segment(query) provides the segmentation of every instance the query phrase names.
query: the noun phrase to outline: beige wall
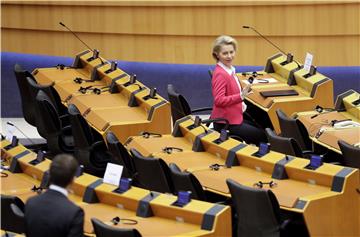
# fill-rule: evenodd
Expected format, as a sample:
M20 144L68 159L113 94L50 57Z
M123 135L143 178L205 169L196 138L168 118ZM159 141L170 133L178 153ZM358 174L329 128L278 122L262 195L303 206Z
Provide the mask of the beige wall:
M87 44L100 50L103 58L137 61L176 63L189 63L210 64L214 63L211 57L211 44L217 35L226 34L234 36L239 42L239 51L235 64L240 65L264 65L267 58L278 51L250 30L243 29L241 25L252 25L287 52L292 52L297 60L303 62L306 51L315 54L315 64L321 66L360 65L360 20L359 15L360 1L216 1L166 1L162 0L134 1L2 1L2 51L6 51L41 54L71 56L84 49L84 46L57 23L62 21L76 32Z

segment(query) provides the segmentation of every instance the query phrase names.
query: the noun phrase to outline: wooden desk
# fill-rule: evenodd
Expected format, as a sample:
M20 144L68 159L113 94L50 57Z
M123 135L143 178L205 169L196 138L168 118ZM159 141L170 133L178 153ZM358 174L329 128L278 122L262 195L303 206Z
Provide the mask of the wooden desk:
M119 228L135 228L144 236L163 236L166 232L166 236L183 235L186 233L192 233L190 232L200 231L199 226L194 224L188 223L183 223L179 221L154 216L145 218L136 216L136 214L134 211L124 210L117 207L107 205L100 203L95 204L84 204L80 206L84 209L85 214L84 231L87 233L93 233L93 228L90 218L95 217L98 219L111 226ZM126 218L138 221L138 223L134 225L128 225L121 222L116 226L111 223L111 220L118 215L121 218ZM204 234L207 232L203 230Z
M298 65L294 62L288 64L282 65L283 62L286 61L286 57L280 54L278 54L268 59L264 72L263 70L258 73L263 74L258 78L274 78L277 82L269 83L257 83L252 86L253 93L249 94L245 100L268 116L271 123L274 129L277 133L280 133L280 128L276 112L277 109L281 109L289 116L296 112L310 110L319 105L323 107L331 107L333 99L333 81L318 73L307 78L303 77L308 73L303 69L298 69ZM285 90L289 90L290 89L295 90L299 94L294 96L281 96L264 98L260 93L264 91ZM247 86L249 75L243 76L241 73L237 74L242 86ZM253 117L255 118L260 115L253 111Z
M50 68L36 69L33 73L39 84L49 84L54 83L54 87L59 94L61 99L64 104L73 104L77 106L81 113L94 128L105 137L107 131L112 131L122 143L130 136L137 135L142 131L149 131L162 134L170 133L171 127L170 104L165 99L158 95L154 98L148 98L150 90L140 82L137 81L133 84L127 85L131 77L119 68L109 73L110 64L101 64L107 60L96 59L89 61L92 56L91 52L85 51L77 56L75 66L79 68ZM79 91L80 87L89 87L102 89L101 95L94 94L90 88L84 95ZM74 78L80 78L86 80L96 80L91 82L84 81L80 84L74 82ZM112 90L113 95L108 91L111 86Z
M282 209L303 215L306 225L311 236L344 235L355 236L359 234L359 198L356 190L359 186L359 170L330 164L324 164L316 170L305 169L310 160L299 158L290 158L286 162L284 154L271 151L260 159L252 155L259 148L252 146L243 146L240 142L230 139L219 144L213 142L219 135L216 131L203 136L200 139L204 152L185 151L168 154L162 152L154 153L153 147L158 148L165 139L136 137L131 140L127 146L128 149L133 148L145 150L147 154L164 159L168 163L175 163L182 169L193 173L204 187L210 191L229 197L230 193L226 184L226 179L230 178L244 185L251 187L259 181L268 182L272 180L278 185L271 189L276 196ZM223 165L231 154L235 153L235 158L239 165L234 164L231 168L220 167L219 171L211 170L209 166L216 163ZM285 162L284 166L288 178L282 179L271 178L278 162ZM192 118L188 117L179 124L181 132L184 137L191 137L192 130L187 129ZM352 216L344 221L338 216ZM177 147L177 140L173 139L171 145ZM343 184L337 187L339 179L343 180ZM324 213L321 218L318 217L319 213ZM325 230L324 225L328 226Z
M343 140L351 145L360 144L360 127L341 128L339 129L332 127L331 123L335 120L340 121L349 119L356 122L360 122L360 107L354 105L351 103L359 98L359 94L352 90L349 91L345 92L339 96L336 102L338 109L344 110L343 112L333 111L325 111L321 113L314 111L309 111L297 113L296 116L304 125L308 131L310 137L314 142L334 151L341 154L340 149L338 145L338 140ZM320 129L325 130L320 134Z
M67 104L75 104L81 113L82 114L87 113L93 108L110 108L116 106L120 106L127 107L128 105L128 98L121 94L111 94L108 92L103 92L102 94L101 92L101 97L100 99L100 95L94 94L77 94L77 96L76 96L71 97Z
M148 217L141 217L141 215L137 215L137 211L141 206L140 202L149 197L150 191L134 187L122 194L112 192L116 187L112 185L101 183L95 185L94 190L90 195L95 195L98 203L86 203L85 193L88 188L101 180L97 177L86 174L84 174L74 180L73 184L69 188L70 193L69 198L83 208L85 215L85 224L84 229L86 233L94 233L90 219L94 216L109 225L112 218L118 216L121 218L129 218L137 221L137 225L127 225L121 223L115 227L124 228L136 228L144 236L231 236L231 213L230 208L226 206L193 200L182 208L170 205L178 199L173 195L154 193L149 201L149 208L151 208L153 215ZM31 196L37 194L29 191L34 183L39 184L39 181L31 177L41 178L45 175L42 174L49 168L50 162L46 160L35 166L28 163L36 155L30 151L31 155L20 157L18 161L24 173L18 174L9 173L9 176L0 180L3 187L1 194L19 194L24 201ZM210 227L204 227L203 223L208 221L209 215L212 219ZM7 141L1 141L1 146L10 143ZM19 154L12 153L11 158ZM18 148L24 148L19 144ZM42 171L41 175L37 174Z
M129 149L136 146L136 148L142 155L147 156L152 155L150 154L162 152L165 147L174 147L176 144L176 148L180 148L184 151L191 151L192 149L192 141L182 137L174 137L171 135L162 135L162 137L151 137L151 139L143 139L143 137L132 137L131 140L131 147L129 147ZM180 154L182 153L181 151Z

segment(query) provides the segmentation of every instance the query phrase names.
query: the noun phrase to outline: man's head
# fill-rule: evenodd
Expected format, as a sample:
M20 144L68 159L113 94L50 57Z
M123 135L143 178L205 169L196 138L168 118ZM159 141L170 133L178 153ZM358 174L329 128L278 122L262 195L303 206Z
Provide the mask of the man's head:
M77 161L72 155L65 154L61 154L56 156L55 157L50 166L50 183L56 185L60 186L65 188L66 187L71 183L75 175L78 166L78 162Z

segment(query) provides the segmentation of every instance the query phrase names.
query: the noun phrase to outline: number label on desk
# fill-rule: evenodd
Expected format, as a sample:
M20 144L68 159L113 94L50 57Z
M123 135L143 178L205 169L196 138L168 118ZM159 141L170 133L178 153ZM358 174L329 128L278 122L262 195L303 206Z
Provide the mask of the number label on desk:
M180 217L176 216L175 218L177 222L184 223L185 222L183 217Z
M308 179L308 183L311 185L316 185L316 181L312 179Z

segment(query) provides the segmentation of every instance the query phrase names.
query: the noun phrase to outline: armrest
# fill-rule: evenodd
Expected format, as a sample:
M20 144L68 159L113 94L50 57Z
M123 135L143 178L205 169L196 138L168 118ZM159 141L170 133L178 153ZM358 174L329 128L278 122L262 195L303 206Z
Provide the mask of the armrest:
M229 205L230 205L232 200L230 199L232 198L226 198L226 200L222 201L215 202L216 204Z
M282 230L286 230L287 227L290 222L290 219L287 219L283 221L280 225L280 229Z
M72 129L70 125L68 125L62 128L62 134L67 136L72 135Z
M310 154L314 154L312 155L316 154L311 150L302 150L302 153L305 155Z
M320 156L324 158L327 153L322 154L318 154L311 150L303 150L302 152L303 156L306 156L306 158L310 158L311 155L316 155Z
M34 86L39 89L43 89L42 90L46 89L55 85L55 82L52 82L52 83L44 85L45 84L35 84Z
M63 127L70 125L70 118L69 114L66 114L59 116L59 118L61 122Z
M212 107L205 107L201 108L198 108L191 111L193 113L205 111L211 111L212 109Z
M240 137L236 135L229 135L229 137L239 141L245 143L243 139Z
M68 118L69 116L69 114L65 114L58 117L61 119Z
M93 150L94 149L105 148L103 149L107 150L106 146L104 142L105 141L98 141L96 142L91 145L91 149Z

